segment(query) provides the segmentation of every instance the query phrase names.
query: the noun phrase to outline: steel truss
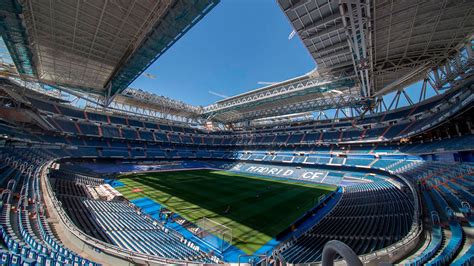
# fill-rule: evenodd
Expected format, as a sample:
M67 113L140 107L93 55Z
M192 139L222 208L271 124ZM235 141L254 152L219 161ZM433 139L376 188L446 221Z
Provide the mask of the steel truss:
M100 112L107 111L115 113L120 113L126 115L131 115L150 118L151 119L161 119L200 125L204 123L196 112L190 112L196 107L161 96L129 88L127 91L129 93L133 91L133 93L128 95L129 97L133 95L134 102L128 103L123 97L119 95L110 103L106 105L103 98L95 98L88 95L82 99L86 99L86 109L94 110ZM176 112L180 107L183 112ZM149 95L147 99L146 95ZM159 100L155 102L158 98Z
M373 88L370 75L373 71L373 62L371 54L372 49L371 46L372 33L371 24L371 13L370 0L340 0L340 12L343 18L343 22L348 42L352 55L354 70L360 83L360 87L362 96L367 98L371 97Z
M101 111L118 112L129 115L135 115L181 122L201 124L208 120L226 123L240 123L245 121L260 120L254 123L272 123L292 120L281 116L309 112L316 112L311 116L305 115L305 120L311 119L315 120L326 119L350 118L364 114L370 114L394 110L404 105L413 105L427 99L427 93L430 89L437 95L449 90L464 81L472 77L474 60L473 43L472 37L466 44L460 45L457 52L440 65L432 68L421 76L420 87L416 88L408 86L420 80L419 72L400 83L406 85L395 90L393 98L389 99L385 91L376 92L372 108L366 109L364 101L356 87L345 86L340 92L335 88L329 89L334 82L328 81L314 73L292 82L284 82L228 99L206 107L198 107L136 89L127 89L124 93L113 100L107 109L104 98L91 94L81 93L62 87L53 87L58 90L45 90L43 85L16 78L9 78L18 84L53 97L63 99L65 95L69 96L68 100L74 105L80 108L85 107ZM303 93L314 88L323 91L319 97L303 100L299 98L293 102L285 99L286 95L291 95L295 93ZM254 107L266 101L276 99L278 105L271 108L258 109ZM417 97L406 91L409 89L419 89ZM345 75L341 74L340 78L346 83ZM127 98L134 99L127 103ZM246 106L246 109L237 109L236 107L242 108Z
M248 118L254 115L264 117L267 115L267 119L260 119L250 123L251 125L274 124L291 122L296 120L300 121L353 118L362 115L379 113L394 110L401 107L415 105L429 98L427 95L430 89L436 96L448 91L452 88L458 87L462 82L468 82L473 79L474 57L473 47L474 43L472 38L466 43L459 46L458 52L449 58L443 63L424 72L424 76L420 76L419 72L415 69L416 74L413 79L402 82L406 86L399 87L393 92L387 94L382 91L378 92L373 103L372 108L366 108L365 105L360 103L361 97L354 97L353 100L360 101L356 104L350 100L337 102L333 99L328 101L321 99L312 101L318 109L312 115L303 114L299 117L292 117L278 116L278 110L263 112L249 112L242 115ZM296 107L297 103L289 109L294 113L303 112L312 108ZM418 90L416 96L412 96L411 90ZM420 85L414 88L412 84ZM392 94L394 97L387 97Z
M168 112L166 107L162 107L161 111L140 107L137 105L132 105L128 104L120 103L113 101L108 107L108 109L121 113L128 115L132 114L143 117L147 117L153 119L161 119L192 124L201 125L205 122L203 120L196 117L190 117L175 115ZM103 106L95 106L89 105L88 107L99 111L103 110Z
M34 81L23 80L16 78L11 78L9 79L18 85L42 94L67 102L76 108L83 109L95 110L99 112L103 112L120 113L127 116L133 115L134 116L146 117L152 119L162 119L199 125L203 124L203 121L196 112L194 116L178 115L174 114L170 111L180 108L184 108L184 104L193 108L190 110L195 110L196 107L164 97L155 95L156 98L162 97L161 103L166 103L166 105L158 105L160 104L151 105L152 101L148 102L148 105L140 104L139 100L143 100L145 98L137 98L135 104L129 104L115 100L113 101L106 107L104 98L94 94L83 93L63 87L57 86L51 87L51 89L45 89L44 85L38 83ZM128 89L132 91L135 89ZM148 108L145 106L152 106Z
M323 2L314 0L278 0L282 9L321 69L293 79L225 99L209 106L199 107L134 89L126 89L123 94L115 94L111 85L97 88L102 94L93 94L85 90L55 85L56 90L45 90L42 85L24 82L24 86L57 98L68 95L71 103L79 107L184 122L202 123L207 120L223 123L241 123L254 120L256 124L271 121L290 121L299 116L285 117L286 115L310 112L314 115L301 115L302 119L345 118L393 110L404 105L413 105L426 99L430 89L438 95L472 78L473 59L472 8L467 2L431 1L399 1L345 0ZM24 20L45 24L51 19L50 14L29 12ZM34 34L46 31L40 25L26 24L30 39L40 39L45 43L52 42L44 36L40 38ZM47 66L54 64L53 70L61 71L60 63L70 63L43 55ZM50 10L42 1L20 0L32 10L40 7ZM94 43L106 54L110 57L115 53L110 46L99 45L100 35ZM63 22L50 34L59 36L66 26ZM73 38L72 43L73 50L78 50L81 43ZM68 80L76 78L69 73L72 66L68 64ZM465 32L470 32L466 43L455 46L467 38ZM419 89L419 94L413 97L412 89ZM60 48L61 42L56 42L52 48ZM86 49L89 53L86 58L92 59L91 49ZM32 62L40 60L37 53ZM412 88L420 80L420 87ZM453 33L449 34L455 26L459 26ZM15 12L11 19L18 18ZM56 81L62 81L59 74Z
M460 46L458 52L441 64L426 71L425 70L424 76L421 76L421 87L419 88L418 97L414 98L409 96L407 92L410 86L405 86L397 89L393 98L389 104L386 101L387 98L383 91L377 92L376 103L374 109L368 111L371 113L390 111L399 108L400 99L404 98L409 105L414 105L427 99L427 91L431 89L437 95L456 87L461 83L471 80L473 78L474 66L474 61L473 42L472 38L466 43ZM415 79L410 80L404 84L412 85L416 81L420 80L420 76L418 73Z
M273 88L246 94L242 96L232 98L204 108L204 115L211 114L210 118L217 117L222 118L226 121L236 123L247 120L260 119L258 123L267 123L272 120L279 121L291 119L279 117L284 115L314 111L320 111L327 117L325 110L334 110L332 119L336 119L339 117L348 118L368 113L372 114L396 109L403 106L411 106L427 99L427 92L432 89L436 95L455 87L460 83L472 77L473 59L473 43L472 38L466 43L459 46L458 51L439 66L433 67L420 76L420 70L414 70L413 76L409 76L398 84L391 100L387 95L392 93L393 87L388 91L378 91L368 109L366 103L360 95L352 90L344 91L344 94L338 95L330 94L316 99L304 100L287 104L283 101L276 107L259 110L252 108L240 112L236 107L258 103L282 94L300 90L305 90L316 85L317 78L279 86ZM418 90L418 95L413 98L411 90ZM420 86L414 88L413 84L421 80ZM316 121L323 116L313 117ZM261 119L266 117L269 119L265 122ZM352 92L346 96L347 91Z
M283 104L275 108L259 110L251 110L244 112L232 112L227 114L226 118L233 123L248 121L273 116L277 116L319 110L346 108L348 106L361 106L361 102L359 94L356 90L351 90L356 93L349 93L342 95L330 95L326 97L311 99L300 102L288 104Z
M312 0L305 1L287 0L277 0L282 10L316 62L320 73L330 75L337 71L353 72L354 78L361 91L361 97L369 99L398 90L423 78L432 67L439 65L456 52L457 46L471 36L474 29L474 15L471 1L418 1L396 0L389 1L357 0L324 1ZM369 107L373 106L369 100Z
M327 105L330 98L336 94L349 94L355 98L353 87L354 85L350 77L345 76L341 71L340 76L333 76L330 78L322 77L317 73L313 73L297 79L296 81L290 82L287 81L276 84L223 100L215 104L203 107L203 114L209 116L223 113L248 106L252 106L253 104L271 101L288 101L290 105L296 105L298 102L292 102L291 97L301 96L312 93L318 93L321 97L321 103ZM311 74L317 77L310 77Z
M197 115L202 112L200 107L199 107L184 103L184 102L176 100L166 97L147 92L139 89L127 88L123 93L122 91L121 96L130 97L134 99L134 100L138 100L142 102L154 105L163 110L163 113L166 113L172 110L177 111L185 112L191 115Z

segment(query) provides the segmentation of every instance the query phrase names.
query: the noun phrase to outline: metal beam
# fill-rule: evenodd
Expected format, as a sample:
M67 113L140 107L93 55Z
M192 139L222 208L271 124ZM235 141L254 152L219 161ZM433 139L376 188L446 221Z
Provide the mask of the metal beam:
M349 47L349 45L345 37L343 40L337 43L333 43L332 45L325 46L324 48L318 49L317 49L311 53L318 54L322 54L334 51L335 50L339 50L337 49ZM314 44L313 46L310 47L314 47Z
M335 25L327 28L323 30L317 31L311 33L307 33L306 35L301 36L302 40L311 40L317 38L319 38L324 35L328 35L336 32L341 31L345 28L344 27L343 23L339 23Z
M373 89L371 84L370 73L372 72L373 68L371 56L371 37L372 31L371 27L370 2L369 0L340 0L340 12L343 17L343 21L350 48L353 56L354 70L357 75L361 85L361 92L364 97L371 97Z
M301 30L300 29L301 33L310 35L311 34L310 31L313 31L318 32L318 28L324 27L325 25L330 23L337 24L336 20L337 21L342 19L341 15L339 13L335 13L331 15L320 20L312 21L312 23L307 25L304 25L302 29Z

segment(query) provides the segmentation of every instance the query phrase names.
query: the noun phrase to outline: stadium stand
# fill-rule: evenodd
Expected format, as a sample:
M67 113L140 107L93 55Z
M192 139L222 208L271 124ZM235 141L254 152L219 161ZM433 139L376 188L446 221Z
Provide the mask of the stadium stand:
M339 204L314 227L297 239L287 242L280 247L281 254L287 262L308 262L320 260L322 248L327 239L339 239L345 242L359 254L366 254L391 245L402 239L414 225L413 198L387 181L377 181L373 183L356 185L347 187ZM91 194L84 186L102 184L104 179L95 178L67 172L62 172L59 179L56 171L52 171L50 181L55 190L59 192L57 196L71 219L81 230L94 238L136 251L178 259L193 260L211 262L210 256L200 252L197 244L183 246L184 238L176 236L177 244L188 251L173 254L159 246L140 246L127 244L133 239L132 231L138 234L138 225L133 224L115 225L121 228L128 228L128 233L118 233L110 227L111 222L107 217L95 218L97 211L90 207L93 202ZM415 182L421 178L413 173L423 173L428 169L437 169L445 171L447 164L420 164L421 158L402 154L394 147L381 147L376 149L358 146L342 149L338 147L317 149L315 154L305 153L295 157L296 152L283 149L269 156L265 150L237 154L235 159L250 161L265 161L292 164L296 162L309 165L346 165L350 167L381 169L395 173L399 173ZM452 261L460 249L466 249L463 245L463 230L459 223L449 220L452 215L443 211L449 203L455 205L458 210L463 209L460 197L472 201L472 197L466 192L460 192L461 196L454 195L453 191L462 191L473 184L460 181L447 188L442 187L434 193L423 190L422 194L429 209L440 213L441 221L446 221L452 234L446 245L441 244L444 237L443 230L448 230L441 227L433 215L431 228L432 240L420 256L408 262L415 264L427 262L442 264L448 261ZM128 153L133 142L123 143L98 139L84 139L84 141L73 140L77 144L77 150L68 150L69 156L80 156L81 152L90 155L91 147L104 147L112 145L115 149L107 148L99 150L99 156L110 157L131 157ZM229 152L225 150L217 151L195 150L195 152L169 150L165 152L160 148L155 151L146 149L147 156L167 158L217 158ZM360 221L361 228L369 228L378 224L390 224L395 225L371 231L363 238L354 236L365 230L356 228L351 230L340 227L325 228L324 224L332 224L340 219L345 222L348 217ZM363 210L364 202L379 197L378 204L394 204L395 208L384 206L380 208ZM336 173L329 173L325 179L325 183L339 184L343 179ZM350 153L349 157L333 157L330 151ZM48 150L44 151L63 158L64 151ZM458 256L457 261L469 261L469 251L464 256ZM389 213L377 213L389 210L403 214L396 217ZM438 180L432 174L430 184L437 184ZM133 219L145 219L144 224L153 224L139 215ZM167 227L158 227L157 233L162 234ZM21 136L28 139L32 134L25 132ZM351 216L343 209L357 211ZM13 170L6 171L4 176L12 176ZM458 173L454 164L450 169L454 174ZM441 194L450 198L446 201L440 200ZM71 143L60 137L56 142ZM411 149L419 149L424 145L416 144ZM370 216L375 219L362 219L373 212ZM139 153L132 156L143 156L145 153ZM316 237L317 242L311 241L311 237ZM147 236L139 233L140 237L146 238ZM306 246L308 241L314 245ZM415 170L422 166L424 170ZM464 137L458 141L465 141ZM379 157L378 152L384 154ZM382 239L376 241L370 239ZM427 201L428 196L431 201Z
M473 259L469 251L472 245L471 240L465 238L463 230L468 230L472 225L472 217L470 205L473 202L468 199L473 186L472 179L464 181L464 178L472 174L474 169L472 165L468 164L463 164L422 162L405 170L397 170L403 175L419 184L425 205L427 208L427 213L430 218L430 240L429 244L421 254L409 261L409 264L416 265L427 263L431 265L444 265L450 262L461 265ZM468 225L465 229L461 226L462 222L456 213L460 213L467 221ZM462 247L464 241L465 253L453 262L455 256ZM467 186L461 188L460 182ZM470 202L464 206L463 202ZM458 188L454 191L453 187ZM456 191L457 195L453 193Z
M0 154L6 163L2 169L2 173L4 181L9 180L5 190L2 191L2 196L1 217L0 222L2 226L1 231L2 238L9 252L2 252L2 263L14 265L30 265L36 263L40 265L51 265L56 263L65 264L70 264L75 263L83 265L96 265L64 247L62 243L58 241L46 221L46 214L40 205L40 201L30 200L42 197L38 184L39 180L38 171L35 171L34 166L43 162L49 158L46 154L2 149ZM19 198L13 196L19 194Z
M413 221L413 197L400 191L390 183L385 181L373 182L375 183L347 187L339 203L326 217L297 239L284 244L279 251L286 262L293 263L306 263L320 260L323 246L328 239L335 239L342 240L346 243L358 254L366 254L380 249L398 241L410 231Z
M199 247L195 245L186 245L182 237L171 232L167 229L158 227L149 220L144 217L137 214L134 208L122 203L116 203L105 201L84 200L83 204L92 212L92 215L109 237L119 246L131 249L137 252L155 254L164 257L209 263L213 261L206 258L204 253L199 252Z
M322 4L317 1L276 0L319 68L304 75L223 99L209 106L196 106L128 87L152 63L211 10L220 1L208 0L126 4L127 16L121 5L106 0L101 13L91 3L78 3L76 8L63 1L54 2L8 0L0 4L0 31L7 53L0 53L0 265L138 265L240 263L244 258L249 265L320 264L327 253L327 243L334 239L348 247L337 250L334 260L347 259L345 251L351 250L361 264L446 265L473 265L474 186L473 71L474 54L472 33L474 17L469 1L440 2L430 1L407 6L404 1L332 1ZM207 176L220 173L218 181L229 182L218 189L240 205L213 206L222 199L213 196L211 186L200 189L208 203L199 205L189 188L179 197L174 194L185 180L183 171L206 171ZM286 212L273 220L255 219L253 205L276 203L274 214L304 193L293 196L285 190L271 191L274 183L287 185L288 191L317 187L303 209L303 203L291 205L298 217ZM167 185L147 178L156 172L171 173ZM255 192L236 181L236 176L255 179L253 185L261 190ZM167 205L176 198L191 205L192 212ZM260 233L269 240L259 245L245 239ZM287 218L291 218L284 230L274 228ZM197 212L210 210L213 217L198 217ZM150 199L159 189L150 185L162 186L159 199ZM125 180L129 177L138 186L129 188ZM249 215L242 220L235 213L243 210ZM234 229L239 238L225 238ZM212 227L205 227L202 222L212 218ZM203 177L187 173L193 182ZM88 14L83 16L62 16L63 13ZM429 12L438 12L438 18L432 21ZM227 228L236 221L241 228ZM91 44L85 36L95 36Z

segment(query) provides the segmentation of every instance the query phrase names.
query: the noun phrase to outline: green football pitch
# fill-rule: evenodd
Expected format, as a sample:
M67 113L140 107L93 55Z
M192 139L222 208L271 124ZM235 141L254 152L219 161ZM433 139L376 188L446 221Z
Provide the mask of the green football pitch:
M157 202L193 223L204 217L222 224L232 229L233 239L232 244L248 254L252 254L283 230L287 228L313 206L320 196L329 193L337 188L332 186L316 184L311 184L251 176L223 171L205 170L141 173L119 176L120 181L125 185L117 188L128 200L147 197Z

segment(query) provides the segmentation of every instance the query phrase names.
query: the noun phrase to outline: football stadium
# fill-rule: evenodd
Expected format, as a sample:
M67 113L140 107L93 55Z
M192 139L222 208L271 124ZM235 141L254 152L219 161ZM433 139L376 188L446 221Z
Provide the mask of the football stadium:
M474 2L470 0L263 0L255 1L208 0L0 0L0 265L202 265L206 264L251 265L474 265ZM248 36L235 36L240 41L228 44L226 55L209 56L220 51L227 36L237 35L237 29L244 26ZM220 93L205 82L217 80L245 88ZM258 83L254 77L262 73L271 71L280 81ZM243 48L247 38L259 38L269 42L253 43L250 51ZM226 66L203 67L215 57L226 62ZM203 77L200 82L185 70L194 68ZM311 71L296 76L306 63L311 66ZM222 30L218 35L205 31L213 27ZM240 66L250 53L255 60ZM165 77L175 81L167 90ZM286 58L286 63L276 63L276 58ZM269 56L268 61L258 62L262 56ZM249 80L258 86L243 86ZM147 89L156 85L163 90Z

